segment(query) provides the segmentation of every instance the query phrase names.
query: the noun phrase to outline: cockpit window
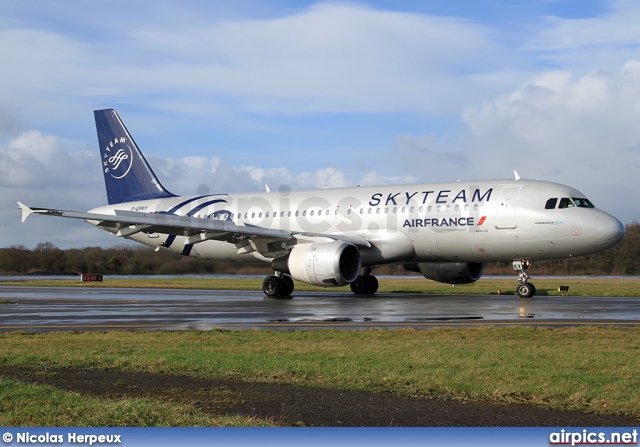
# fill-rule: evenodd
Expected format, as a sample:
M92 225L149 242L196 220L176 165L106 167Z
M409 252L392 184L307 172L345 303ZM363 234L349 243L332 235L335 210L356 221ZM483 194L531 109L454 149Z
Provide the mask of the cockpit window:
M546 202L545 209L555 209L558 199L556 198L551 198Z
M595 208L595 207L588 199L584 198L572 198L575 203L577 207L588 208Z
M560 201L558 209L563 209L576 206L575 205L570 198L561 198Z

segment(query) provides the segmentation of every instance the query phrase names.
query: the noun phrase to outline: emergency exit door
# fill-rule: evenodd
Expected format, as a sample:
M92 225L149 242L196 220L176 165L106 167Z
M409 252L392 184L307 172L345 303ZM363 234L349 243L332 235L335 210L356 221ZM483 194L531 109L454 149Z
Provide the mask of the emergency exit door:
M496 228L501 229L512 229L516 228L516 220L517 202L521 186L504 186L501 191L498 203L497 220Z

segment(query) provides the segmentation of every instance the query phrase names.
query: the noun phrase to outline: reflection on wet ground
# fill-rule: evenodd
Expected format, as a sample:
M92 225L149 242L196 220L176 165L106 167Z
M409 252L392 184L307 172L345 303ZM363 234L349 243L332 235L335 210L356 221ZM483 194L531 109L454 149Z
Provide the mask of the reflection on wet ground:
M83 289L73 288L0 286L0 331L15 330L124 329L129 328L152 329L268 328L272 329L313 328L364 328L470 326L478 324L577 325L584 324L607 324L630 325L640 324L640 298L564 297L551 297L543 296L527 299L501 295L422 295L382 294L366 297L330 292L295 292L292 299L267 299L260 291L181 290L167 289Z

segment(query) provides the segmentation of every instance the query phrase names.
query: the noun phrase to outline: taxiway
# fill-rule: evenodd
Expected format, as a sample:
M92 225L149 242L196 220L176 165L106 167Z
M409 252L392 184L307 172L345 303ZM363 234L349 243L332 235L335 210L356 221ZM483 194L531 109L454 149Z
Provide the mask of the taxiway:
M149 289L79 288L0 286L0 331L30 330L39 331L66 330L149 329L181 330L190 329L206 330L218 328L251 329L276 329L343 328L347 329L458 326L472 326L477 324L566 326L587 324L640 325L640 298L584 297L558 297L538 296L532 299L521 299L511 295L426 295L382 294L361 297L333 292L295 292L292 299L267 299L262 292L254 291Z

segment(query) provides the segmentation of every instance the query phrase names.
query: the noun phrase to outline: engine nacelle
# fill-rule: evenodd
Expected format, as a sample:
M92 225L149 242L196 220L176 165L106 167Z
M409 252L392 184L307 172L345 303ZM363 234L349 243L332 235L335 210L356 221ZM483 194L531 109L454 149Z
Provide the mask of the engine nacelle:
M469 263L438 262L434 263L418 263L404 264L405 270L421 273L425 278L443 283L454 284L465 284L475 282L482 276L484 269L484 263Z
M350 284L358 277L361 265L360 253L356 246L345 242L336 241L324 243L316 243L296 245L287 256L275 259L271 262L274 270L291 274L293 278L306 283L323 287L335 287Z

